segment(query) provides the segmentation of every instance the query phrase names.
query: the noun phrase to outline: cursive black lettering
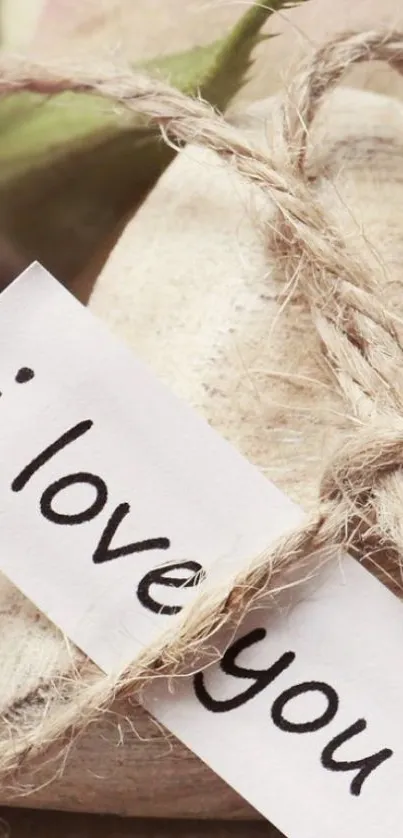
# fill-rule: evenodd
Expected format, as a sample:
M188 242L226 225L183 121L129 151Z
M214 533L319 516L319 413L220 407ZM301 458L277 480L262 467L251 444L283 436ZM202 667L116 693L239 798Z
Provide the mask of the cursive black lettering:
M163 587L178 588L187 588L194 587L201 583L205 578L206 574L201 565L194 561L183 561L181 562L176 562L156 568L148 572L139 583L137 591L137 595L140 602L143 606L154 613L165 615L173 615L178 613L182 610L182 606L176 605L168 605L160 603L151 596L150 589L152 585L158 585ZM190 570L190 575L187 579L179 576L170 576L171 571L176 570Z
M59 437L57 440L45 449L30 462L17 476L13 481L11 487L13 492L18 492L23 489L34 474L60 451L86 433L93 425L93 420L84 420L77 424Z
M206 687L204 672L199 672L194 677L194 688L197 698L208 711L219 713L226 712L240 707L249 701L261 692L283 672L288 668L295 658L295 652L285 652L276 662L266 669L256 669L239 666L236 662L237 657L245 650L266 637L266 630L262 628L256 628L234 642L225 653L220 663L220 667L224 673L240 679L251 679L254 683L241 693L229 699L219 700L210 695Z
M358 769L358 773L353 779L350 786L350 793L355 796L359 796L364 782L371 773L379 766L393 755L393 751L389 748L385 748L369 756L354 760L338 760L334 759L335 751L346 742L366 729L367 725L365 719L359 719L347 729L333 738L324 749L321 756L321 762L324 768L333 771L352 771Z
M49 485L42 495L40 501L40 507L42 515L50 521L57 524L64 525L72 525L81 524L91 520L98 515L105 505L107 501L108 495L106 484L99 476L84 472L79 472L64 477ZM76 513L61 513L56 511L52 505L55 498L61 491L77 483L90 485L96 489L96 497L90 506Z
M277 727L286 732L298 733L315 732L330 723L333 719L337 712L339 704L338 696L335 690L330 686L324 682L310 681L293 686L282 693L278 697L273 703L271 712L272 720ZM290 701L300 695L308 692L319 692L324 695L327 701L327 707L319 717L310 721L304 722L292 722L284 717L283 712L286 705Z
M170 540L164 537L154 538L144 540L130 543L119 547L111 548L110 544L120 524L130 511L130 505L127 503L121 503L113 512L103 532L97 547L93 555L93 562L97 564L135 553L159 549L164 551L170 547Z

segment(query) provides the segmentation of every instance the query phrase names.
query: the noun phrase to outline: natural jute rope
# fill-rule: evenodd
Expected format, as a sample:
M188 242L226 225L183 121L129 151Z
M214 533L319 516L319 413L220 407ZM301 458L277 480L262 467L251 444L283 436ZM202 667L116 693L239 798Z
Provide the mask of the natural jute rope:
M263 595L280 590L291 578L302 579L323 561L323 553L334 558L334 544L350 548L362 556L375 553L400 570L403 556L403 325L387 308L376 281L363 255L360 261L349 249L343 237L316 198L305 165L309 129L325 94L335 86L348 66L373 59L385 60L400 72L403 68L403 34L373 32L340 36L316 52L306 69L295 79L277 113L274 146L263 151L254 147L242 133L200 99L191 99L159 81L111 69L104 73L57 69L24 63L16 59L0 59L0 89L4 92L27 90L53 95L65 90L98 93L127 109L142 114L160 126L165 139L180 146L192 141L209 147L263 191L277 208L277 220L267 237L280 274L306 298L327 359L355 421L355 433L324 470L316 512L301 527L245 566L243 571L214 586L209 580L195 599L172 623L170 629L144 652L119 679L103 676L94 666L86 666L83 673L66 672L58 681L42 685L35 698L42 707L41 724L31 725L16 705L2 720L11 734L0 739L0 771L6 773L18 767L29 752L35 754L66 733L80 728L110 703L118 692L137 693L149 678L178 673L185 662L193 661L217 628L242 617ZM57 708L48 713L48 702L53 690L58 692Z

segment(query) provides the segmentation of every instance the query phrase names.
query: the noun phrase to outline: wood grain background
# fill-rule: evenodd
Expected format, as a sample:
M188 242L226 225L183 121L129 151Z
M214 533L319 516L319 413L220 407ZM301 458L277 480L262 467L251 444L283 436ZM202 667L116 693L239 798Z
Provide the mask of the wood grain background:
M196 820L179 822L162 819L136 820L107 816L75 815L51 812L44 813L0 808L0 838L281 838L281 834L263 822L250 822L238 824L232 822L204 823Z

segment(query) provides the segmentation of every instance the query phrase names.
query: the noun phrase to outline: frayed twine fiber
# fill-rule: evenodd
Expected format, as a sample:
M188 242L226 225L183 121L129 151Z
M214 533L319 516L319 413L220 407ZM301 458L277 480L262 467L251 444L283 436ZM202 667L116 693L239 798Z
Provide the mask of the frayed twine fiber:
M189 98L157 80L113 69L100 73L29 64L18 59L0 58L0 90L5 93L24 89L52 96L66 90L96 93L148 118L161 128L165 141L180 146L191 141L207 146L265 192L276 207L276 221L268 231L268 244L287 289L296 288L305 298L320 337L322 350L355 420L355 434L325 467L316 510L302 526L250 562L242 571L216 585L208 581L190 605L173 621L169 630L153 644L118 678L105 676L94 666L83 666L83 673L71 671L54 682L43 683L32 698L42 709L41 723L31 724L17 704L1 718L11 736L0 739L0 772L4 775L18 768L27 755L36 755L51 743L81 728L110 704L118 693L137 694L150 678L178 674L189 657L195 661L215 632L225 624L238 623L244 613L269 593L274 595L293 581L302 581L326 559L335 559L335 545L352 550L361 558L371 553L401 575L403 550L403 322L387 310L381 291L364 255L359 259L350 251L339 230L316 199L305 168L309 129L324 97L352 64L369 60L386 60L401 73L403 66L403 34L370 32L340 36L317 51L304 71L296 77L273 119L276 123L274 146L263 151L254 147L243 133L201 100ZM52 694L57 689L59 701L56 712L48 712Z

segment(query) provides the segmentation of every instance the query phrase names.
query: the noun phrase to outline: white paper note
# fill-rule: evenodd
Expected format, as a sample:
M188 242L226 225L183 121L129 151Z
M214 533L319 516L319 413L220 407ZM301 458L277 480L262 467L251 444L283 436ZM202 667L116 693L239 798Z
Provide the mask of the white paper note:
M300 520L302 512L213 431L201 418L167 391L122 345L40 266L34 265L0 296L0 452L2 467L0 479L0 569L107 673L119 669L161 632L200 588L206 575L239 567ZM253 611L240 628L221 662L192 677L154 684L145 694L145 705L224 779L291 838L397 838L403 823L403 744L401 651L403 647L403 611L400 603L353 560L347 557L325 568L295 607Z
M300 517L300 511L186 405L173 396L118 340L39 265L32 266L0 296L0 455L1 569L104 671L118 670L169 623L173 614L160 614L160 604L175 611L195 595L200 573L219 560L222 571L258 553ZM152 585L149 573L164 564L168 569ZM182 588L171 585L176 578Z
M287 613L273 614L263 610L250 614L235 637L241 644L238 655L228 656L230 673L235 667L261 670L261 691L240 706L228 707L228 699L239 699L256 684L256 677L227 674L216 663L194 678L178 678L169 684L159 680L146 694L145 707L289 838L395 838L401 834L403 821L403 673L403 611L401 603L357 563L347 556L340 565L327 568L313 586L312 594ZM274 667L271 681L264 687L264 670ZM356 761L364 760L362 766L354 767Z

